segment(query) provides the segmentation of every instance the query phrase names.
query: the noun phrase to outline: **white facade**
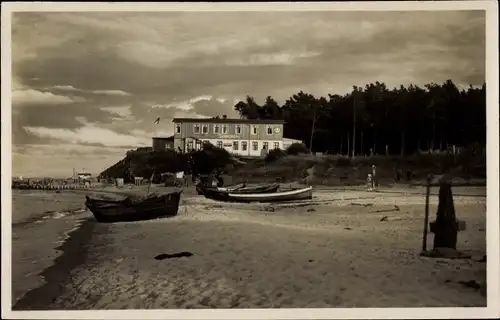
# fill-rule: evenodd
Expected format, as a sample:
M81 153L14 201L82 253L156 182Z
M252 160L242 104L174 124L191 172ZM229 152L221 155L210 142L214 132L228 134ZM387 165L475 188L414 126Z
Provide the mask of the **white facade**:
M235 139L202 139L203 142L208 142L217 147L222 148L226 150L230 153L242 156L253 156L257 157L261 155L261 151L265 146L267 150L278 149L283 149L283 141L279 141L273 140L274 141L257 140ZM196 148L196 144L193 144L193 147Z
M198 150L202 148L203 142L207 142L217 147L222 148L232 154L242 156L259 157L265 154L270 150L277 149L283 150L293 143L302 142L294 139L287 139L283 137L283 130L284 122L280 120L260 120L228 119L224 117L222 118L204 119L178 118L174 119L174 149L183 152L188 152L192 150Z

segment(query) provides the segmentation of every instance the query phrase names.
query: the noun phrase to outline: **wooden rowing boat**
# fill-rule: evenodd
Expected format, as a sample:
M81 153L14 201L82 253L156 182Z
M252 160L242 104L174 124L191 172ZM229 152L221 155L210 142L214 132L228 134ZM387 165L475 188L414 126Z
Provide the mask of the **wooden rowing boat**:
M202 195L202 193L199 189L198 186L202 185L206 188L217 190L223 192L233 191L238 190L246 186L245 185L244 183L229 186L225 187L215 187L209 186L201 182L198 182L198 184L196 184L196 188L197 194Z
M118 200L96 199L86 196L85 206L91 211L98 222L109 222L132 221L147 220L176 215L178 211L182 190L158 196L156 195L140 199L134 200L129 197L122 200Z
M228 187L226 188L221 187L217 188L218 191L225 192L241 194L264 193L272 193L277 192L278 188L279 190L280 185L276 183L272 183L274 184L257 185L253 186L247 186L243 184L243 186L235 188Z
M212 188L207 188L202 186L198 186L200 192L207 198L214 200L228 202L274 202L295 201L312 199L312 192L313 188L311 186L305 188L269 193L244 193L226 192L222 192Z
M229 191L233 191L241 189L246 187L245 183L241 183L239 184L232 185L225 187L216 187L217 190L224 192ZM210 188L208 185L207 188Z

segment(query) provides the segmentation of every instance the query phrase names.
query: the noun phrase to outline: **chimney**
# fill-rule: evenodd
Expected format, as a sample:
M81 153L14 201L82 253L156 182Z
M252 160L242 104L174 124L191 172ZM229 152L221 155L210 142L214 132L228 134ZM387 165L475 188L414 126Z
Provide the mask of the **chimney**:
M223 117L223 119L227 119L227 115L224 114Z

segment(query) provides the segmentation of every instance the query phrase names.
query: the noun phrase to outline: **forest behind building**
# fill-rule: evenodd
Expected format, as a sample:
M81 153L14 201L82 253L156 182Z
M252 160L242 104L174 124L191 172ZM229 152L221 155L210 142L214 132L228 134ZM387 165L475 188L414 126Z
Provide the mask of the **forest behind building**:
M250 96L235 105L235 109L243 119L281 119L286 121L284 132L287 138L302 140L313 152L352 155L389 154L402 156L424 150L446 150L454 146L464 148L472 148L480 152L486 145L486 84L479 88L459 89L450 79L441 84L431 83L423 86L411 85L389 89L384 83L378 82L368 84L364 87L353 86L352 91L343 95L331 93L326 96L317 96L301 91L293 95L281 105L272 97L268 95L263 104L258 104L254 98Z
M411 170L420 178L429 173L441 174L452 171L454 175L486 177L486 86L459 89L450 79L441 84L432 83L423 86L411 85L389 89L383 82L368 83L364 88L354 86L351 92L342 95L333 93L320 97L301 91L294 94L281 105L270 95L260 104L251 96L233 106L241 117L247 119L280 119L285 121L284 130L285 137L304 141L304 146L295 145L289 150L271 150L265 159L245 160L245 165L238 164L230 174L248 179L252 176L259 179L279 177L283 180L291 180L305 176L307 171L314 166L317 175L324 171L324 177L342 184L347 182L338 180L342 176L351 176L354 184L363 179L370 166L376 164L379 169L378 175L385 175L391 180L395 171ZM190 154L195 159L193 169L187 162L189 155L171 151L147 153L130 151L125 158L101 174L110 177L149 176L153 173L173 172L185 170L208 173L217 167L222 168L234 161L227 151L213 146ZM301 153L307 154L311 151L334 155L326 158L296 157Z

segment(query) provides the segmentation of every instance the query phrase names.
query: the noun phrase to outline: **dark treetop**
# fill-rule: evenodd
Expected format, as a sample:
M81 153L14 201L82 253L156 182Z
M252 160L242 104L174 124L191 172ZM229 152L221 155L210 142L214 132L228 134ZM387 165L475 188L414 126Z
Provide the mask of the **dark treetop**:
M421 87L414 85L390 89L382 82L370 83L363 88L354 86L352 91L344 95L330 94L326 97L317 97L301 91L288 99L283 105L279 105L272 97L268 96L263 105L257 104L253 97L247 96L246 100L236 104L235 108L244 119L279 119L285 121L284 132L287 137L302 140L309 146L314 117L313 151L351 154L353 146L356 154L370 154L370 149L379 154L385 153L387 145L390 154L399 154L404 155L419 150L444 150L448 146L463 147L473 145L485 146L486 140L486 84L479 88L470 87L466 90L460 90L450 79L441 84L430 83Z

